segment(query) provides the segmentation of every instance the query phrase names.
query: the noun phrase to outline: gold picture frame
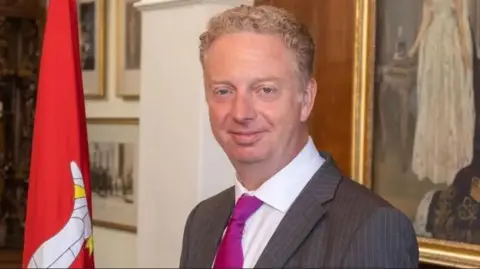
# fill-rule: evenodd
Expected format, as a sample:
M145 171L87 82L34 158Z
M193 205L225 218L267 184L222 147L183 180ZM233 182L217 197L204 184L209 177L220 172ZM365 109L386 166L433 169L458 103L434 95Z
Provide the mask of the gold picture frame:
M141 23L142 23L140 11L133 5L140 0L120 0L115 1L116 9L116 51L117 55L116 74L116 95L120 98L138 100L140 95L140 80L141 58Z
M353 103L354 107L353 112L352 159L351 167L353 172L352 177L369 188L373 189L372 171L373 163L372 155L374 142L374 115L375 111L374 102L374 81L376 69L376 53L377 49L376 38L378 4L380 0L367 0L363 1L356 1L355 50L354 71L354 90ZM480 245L477 245L418 236L420 256L420 261L427 263L457 267L480 267Z
M106 4L105 0L77 0L79 36L80 58L82 69L82 79L85 99L100 99L105 97L105 71L105 44Z
M87 127L89 146L90 165L92 185L93 225L95 226L124 231L136 234L138 190L138 134L139 120L136 118L89 118L87 121Z

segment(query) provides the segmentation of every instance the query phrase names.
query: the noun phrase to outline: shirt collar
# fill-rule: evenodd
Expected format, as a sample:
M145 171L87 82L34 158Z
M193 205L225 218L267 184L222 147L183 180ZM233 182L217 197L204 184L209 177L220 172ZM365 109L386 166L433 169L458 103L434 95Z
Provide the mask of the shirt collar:
M286 166L265 182L255 191L248 191L237 178L235 186L235 195L236 201L245 193L252 195L258 198L268 205L286 214L286 212L302 190L325 160L321 157L316 148L310 136L308 141L300 153Z

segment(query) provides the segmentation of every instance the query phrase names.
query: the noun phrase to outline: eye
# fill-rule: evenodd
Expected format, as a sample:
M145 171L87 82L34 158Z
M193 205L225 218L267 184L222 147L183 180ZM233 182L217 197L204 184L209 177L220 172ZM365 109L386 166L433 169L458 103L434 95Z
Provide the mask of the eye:
M213 92L217 95L220 95L221 96L229 94L231 91L229 89L223 88L219 88L221 89L217 89Z
M260 90L262 94L264 94L268 95L274 93L276 89L272 87L261 87Z

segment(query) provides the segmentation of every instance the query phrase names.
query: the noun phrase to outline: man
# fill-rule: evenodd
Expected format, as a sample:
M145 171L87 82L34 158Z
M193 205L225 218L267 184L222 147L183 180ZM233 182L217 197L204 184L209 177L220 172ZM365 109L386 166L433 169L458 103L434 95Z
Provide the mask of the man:
M317 86L312 74L314 54L314 44L306 28L298 23L293 16L283 10L269 6L241 7L228 10L211 19L206 32L201 35L200 57L204 72L205 90L213 134L237 171L237 180L234 186L202 202L191 211L186 224L180 264L180 268L278 268L282 267L295 268L414 268L418 266L418 247L414 230L408 218L366 188L343 176L337 168L331 156L317 151L309 135L306 122L313 107Z

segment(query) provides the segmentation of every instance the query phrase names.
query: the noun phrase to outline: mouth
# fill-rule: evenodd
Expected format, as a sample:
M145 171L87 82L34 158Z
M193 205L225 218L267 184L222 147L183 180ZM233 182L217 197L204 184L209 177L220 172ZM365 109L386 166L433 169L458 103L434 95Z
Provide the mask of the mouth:
M249 146L253 144L259 140L264 132L259 131L255 132L244 132L240 131L240 132L233 131L229 133L233 141L234 142L239 145L245 146Z

